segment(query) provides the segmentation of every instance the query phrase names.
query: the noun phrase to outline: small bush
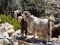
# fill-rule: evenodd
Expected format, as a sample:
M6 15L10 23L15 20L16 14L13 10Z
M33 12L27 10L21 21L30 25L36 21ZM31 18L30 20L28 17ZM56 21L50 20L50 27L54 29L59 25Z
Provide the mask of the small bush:
M11 23L14 27L15 31L16 30L20 28L20 26L16 19L13 19L11 22Z
M9 15L4 15L0 14L1 23L3 23L7 22L14 26L14 28L15 30L20 29L20 26L17 20L18 19L13 18Z

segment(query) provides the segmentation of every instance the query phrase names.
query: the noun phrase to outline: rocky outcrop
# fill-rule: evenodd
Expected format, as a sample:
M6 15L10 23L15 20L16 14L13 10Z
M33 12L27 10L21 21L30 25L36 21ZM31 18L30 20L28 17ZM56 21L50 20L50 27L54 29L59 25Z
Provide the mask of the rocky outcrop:
M5 28L6 32L11 33L15 32L14 31L14 26L8 23L4 23L0 25L2 26L0 27Z
M47 9L45 13L50 13L48 14L53 13L60 13L60 0L45 0L43 1L48 3L46 4L49 4L48 11Z

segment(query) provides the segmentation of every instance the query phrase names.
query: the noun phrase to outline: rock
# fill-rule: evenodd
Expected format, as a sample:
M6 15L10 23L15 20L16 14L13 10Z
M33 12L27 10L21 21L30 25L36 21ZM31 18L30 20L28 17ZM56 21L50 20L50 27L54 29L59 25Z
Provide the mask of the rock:
M4 29L8 32L6 33L13 33L14 31L14 26L8 23L1 24L2 26L0 27L6 28Z
M56 37L49 39L52 41L58 41L58 38L54 38Z
M4 39L0 39L0 45L3 45Z
M18 30L14 32L10 37L12 41L16 41L15 40L18 36L22 36L20 35L21 31L19 30Z
M14 26L6 22L7 23L2 23L0 27L4 28L4 29L9 35L10 36L13 32L14 34Z
M43 1L49 5L50 6L46 9L45 14L49 14L47 15L54 13L55 14L56 13L60 13L60 0L45 0Z
M8 38L9 38L9 37L8 33L3 29L5 28L0 27L0 37L1 39Z
M7 33L14 33L14 29L9 29L11 30L7 30Z
M46 43L46 45L52 45L54 43L52 41L48 40Z
M29 35L28 34L27 39L33 38L33 35Z
M60 23L55 25L54 24L54 28L56 28L60 27Z
M60 35L58 37L60 42Z
M19 30L15 31L12 35L12 36L18 34L16 35L20 35L21 31Z
M14 26L8 23L4 23L4 25L3 25L6 30L8 30L12 28L14 28Z

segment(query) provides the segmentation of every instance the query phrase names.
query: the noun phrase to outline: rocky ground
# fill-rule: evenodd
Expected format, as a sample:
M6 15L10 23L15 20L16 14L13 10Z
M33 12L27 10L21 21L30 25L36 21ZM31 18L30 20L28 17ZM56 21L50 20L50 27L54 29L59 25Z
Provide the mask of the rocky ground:
M29 43L29 45L60 45L60 41L56 40L58 41L53 41L41 40L33 38L27 39L25 38L27 37L22 36L21 37L17 37L17 40L21 40L25 42Z
M58 38L53 38L51 39L55 41L52 41L48 40L50 41L44 40L40 40L36 38L33 38L33 35L28 36L30 35L26 36L28 37L24 36L21 36L20 34L20 30L16 31L16 32L12 34L12 39L14 40L15 37L17 41L18 40L19 45L23 45L21 44L28 45L60 45L60 42Z
M21 33L20 29L18 30L12 34L11 38L13 39L11 40L15 40L15 39L20 41L18 42L19 44L20 45L24 44L25 45L60 45L60 40L59 40L54 41L56 40L52 41L48 40L50 41L44 40L40 40L36 38L33 38L33 35L28 36L30 35L26 36L28 37L24 36L21 36L20 33ZM55 39L57 39L56 37ZM7 24L7 23L6 22L6 24ZM5 25L5 27L6 27L6 26ZM0 41L1 41L1 40L0 39ZM14 42L15 41L13 41L13 42ZM22 43L23 44L21 44L21 43Z

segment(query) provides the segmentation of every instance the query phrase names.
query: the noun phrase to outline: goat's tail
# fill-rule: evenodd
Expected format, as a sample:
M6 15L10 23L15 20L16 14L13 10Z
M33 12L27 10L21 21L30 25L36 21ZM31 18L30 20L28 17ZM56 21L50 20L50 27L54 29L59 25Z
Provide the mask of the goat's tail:
M50 21L55 21L55 17L53 16L49 16L48 19Z

